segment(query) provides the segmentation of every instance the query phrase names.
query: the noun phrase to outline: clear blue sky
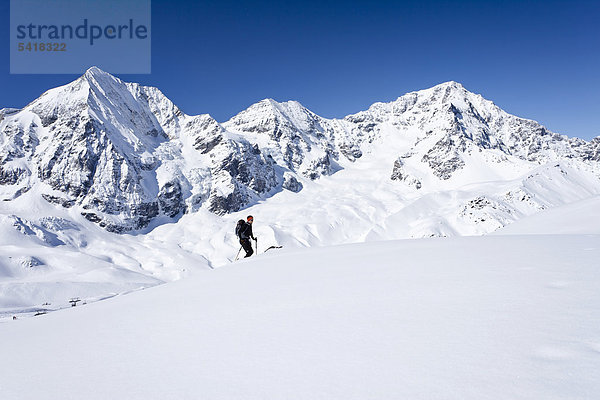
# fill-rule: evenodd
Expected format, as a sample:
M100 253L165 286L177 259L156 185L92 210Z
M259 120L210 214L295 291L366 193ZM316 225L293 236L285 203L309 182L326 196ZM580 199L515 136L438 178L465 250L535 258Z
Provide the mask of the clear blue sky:
M326 117L340 117L365 109L375 101L390 101L409 91L423 89L448 80L460 81L468 89L491 100L510 113L537 120L553 131L588 139L600 135L600 1L363 1L296 2L274 1L237 2L227 1L174 1L152 0L152 75L121 75L121 79L157 86L187 114L209 113L221 122L255 102L267 97L280 101L297 100L316 113ZM22 107L48 89L74 80L76 75L10 75L8 47L9 1L1 0L0 13L5 29L0 30L0 44L5 60L0 66L0 107Z

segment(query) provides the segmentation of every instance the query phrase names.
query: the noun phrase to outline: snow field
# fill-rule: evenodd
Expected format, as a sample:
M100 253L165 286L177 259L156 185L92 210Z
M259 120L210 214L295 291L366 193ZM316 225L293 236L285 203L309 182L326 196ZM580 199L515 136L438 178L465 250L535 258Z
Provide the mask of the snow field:
M5 399L63 399L150 398L173 399L368 399L373 398L454 399L592 399L600 390L596 372L600 366L600 235L513 235L391 241L295 250L275 251L211 271L200 272L186 279L88 305L2 325L0 332L3 360L0 366L0 387Z

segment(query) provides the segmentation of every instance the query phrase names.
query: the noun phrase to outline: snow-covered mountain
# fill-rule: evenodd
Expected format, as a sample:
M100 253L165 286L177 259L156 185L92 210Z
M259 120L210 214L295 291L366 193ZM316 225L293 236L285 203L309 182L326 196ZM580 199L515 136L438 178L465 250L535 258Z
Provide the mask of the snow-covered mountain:
M536 122L511 115L453 81L408 94L388 103L375 103L367 110L339 119L322 118L295 101L280 103L270 99L260 101L222 124L208 115L187 116L156 88L125 82L94 67L74 82L47 92L22 109L0 109L0 309L22 309L75 295L91 299L177 279L194 269L220 266L232 260L239 246L233 234L234 221L250 213L255 215L260 251L271 245L302 247L394 239L488 234L541 211L600 196L600 138L588 141L552 133Z
M389 165L389 178L417 190L429 191L462 185L501 175L507 166L518 165L520 173L549 162L568 162L598 175L600 155L600 138L588 142L551 133L538 123L509 115L490 102L468 91L456 82L448 82L427 90L407 94L390 103L376 103L367 110L338 120L322 118L294 101L281 103L268 99L255 104L221 125L208 115L187 116L157 89L124 82L94 67L77 80L65 86L50 90L21 110L2 109L0 126L0 179L2 200L13 201L36 185L45 200L63 207L78 207L82 215L110 231L121 232L145 227L158 216L174 217L203 208L218 214L237 211L282 190L300 191L306 182L349 168L361 158L380 158L376 147L383 143L397 150L393 157L381 160ZM464 180L467 171L478 171L478 177Z

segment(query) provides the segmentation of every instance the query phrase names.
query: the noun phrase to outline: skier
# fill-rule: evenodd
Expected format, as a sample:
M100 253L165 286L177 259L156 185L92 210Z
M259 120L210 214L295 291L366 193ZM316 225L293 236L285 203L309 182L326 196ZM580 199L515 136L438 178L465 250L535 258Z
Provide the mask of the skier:
M239 220L236 229L236 234L238 235L240 243L246 253L245 258L251 256L254 252L251 244L250 239L257 240L254 236L252 230L253 216L249 215L246 222Z

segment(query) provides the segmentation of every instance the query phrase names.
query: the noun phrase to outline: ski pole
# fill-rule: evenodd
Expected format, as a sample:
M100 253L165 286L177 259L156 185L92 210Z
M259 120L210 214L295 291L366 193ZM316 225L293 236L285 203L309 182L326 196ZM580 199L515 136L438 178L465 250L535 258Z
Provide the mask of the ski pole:
M258 256L258 249L257 238L253 239L255 240L256 253Z
M239 249L235 259L235 261L237 261L240 253L241 251L243 246L240 246L240 249Z

